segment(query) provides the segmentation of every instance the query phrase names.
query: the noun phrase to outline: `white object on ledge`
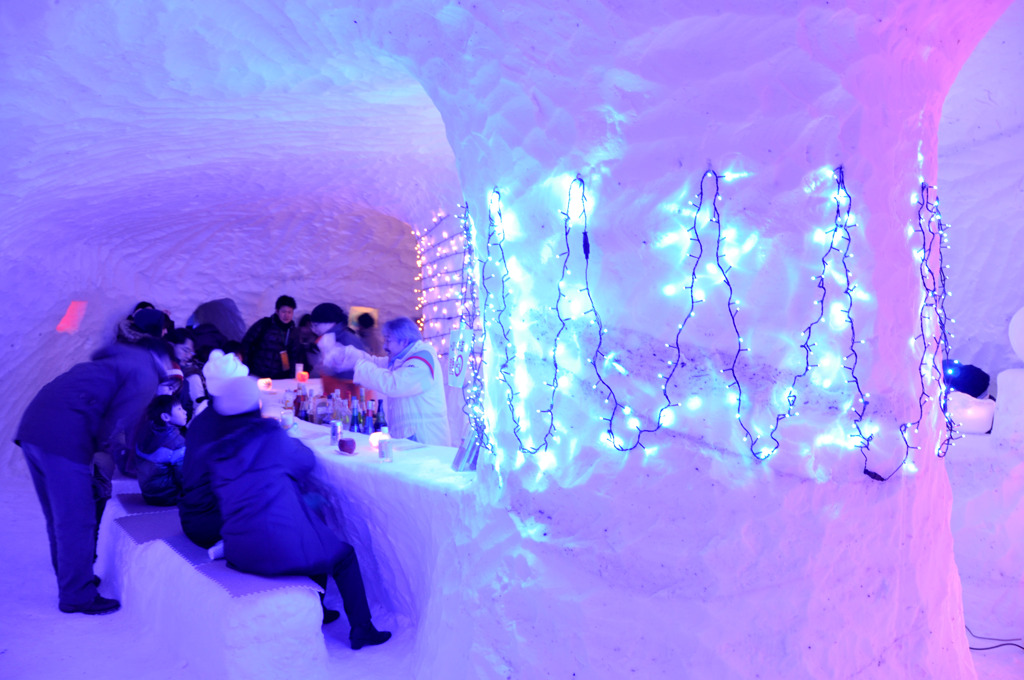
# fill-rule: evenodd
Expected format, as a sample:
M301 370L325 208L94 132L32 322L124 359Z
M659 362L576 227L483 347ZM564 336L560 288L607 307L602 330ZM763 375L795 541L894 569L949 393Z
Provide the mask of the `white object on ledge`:
M990 399L979 399L964 393L954 391L949 394L948 401L948 409L953 420L957 426L957 430L962 433L977 434L988 433L992 428L996 402Z

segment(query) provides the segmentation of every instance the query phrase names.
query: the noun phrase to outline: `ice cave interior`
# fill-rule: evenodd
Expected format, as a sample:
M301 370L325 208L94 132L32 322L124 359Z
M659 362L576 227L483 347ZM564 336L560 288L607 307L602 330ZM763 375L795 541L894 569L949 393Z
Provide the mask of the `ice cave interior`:
M1015 461L1024 437L989 446L961 432L942 404L941 359L960 359L996 377L1021 366L1007 333L1024 293L1010 281L1022 243L1024 0L637 0L504 1L436 0L152 0L6 0L0 4L0 236L2 240L4 388L0 457L11 509L32 525L0 551L46 553L25 461L12 441L23 407L40 386L113 338L114 327L139 300L151 300L181 324L201 302L230 296L249 323L272 312L278 294L294 295L302 312L323 301L377 308L382 316L418 316L446 362L456 357L455 330L470 368L462 388L449 387L456 431L475 435L479 461L467 499L438 531L454 546L426 601L446 618L428 631L425 612L401 612L406 637L394 677L965 677L984 677L965 629L965 611L1007 636L1021 627L1021 548L1006 537L1023 524ZM957 513L950 469L968 454L997 461L976 488L1001 494ZM46 591L18 594L18 612L59 632L40 634L5 616L20 640L71 640ZM982 569L1000 614L971 610L965 573ZM971 525L1003 538L961 558L951 527ZM29 678L41 655L9 652L0 659ZM52 573L32 581L51 589Z

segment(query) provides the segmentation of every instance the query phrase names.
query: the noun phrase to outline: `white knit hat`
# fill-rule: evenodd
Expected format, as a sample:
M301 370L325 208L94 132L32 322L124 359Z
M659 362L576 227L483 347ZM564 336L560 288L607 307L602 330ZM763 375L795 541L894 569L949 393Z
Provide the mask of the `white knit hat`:
M250 370L232 353L226 354L217 348L210 352L209 357L203 368L203 374L205 378L207 391L214 396L218 395L226 381L239 377L248 376Z
M256 379L250 376L240 376L219 382L219 392L213 395L213 408L217 413L227 416L236 415L249 412L259 408L261 396Z

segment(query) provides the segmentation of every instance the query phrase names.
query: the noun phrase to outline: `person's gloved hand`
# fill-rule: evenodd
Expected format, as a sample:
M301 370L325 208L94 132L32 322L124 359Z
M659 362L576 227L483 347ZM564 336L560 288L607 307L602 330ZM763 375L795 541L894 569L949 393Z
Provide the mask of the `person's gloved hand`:
M325 354L331 349L337 346L336 337L333 331L322 335L318 338L316 342L321 352Z

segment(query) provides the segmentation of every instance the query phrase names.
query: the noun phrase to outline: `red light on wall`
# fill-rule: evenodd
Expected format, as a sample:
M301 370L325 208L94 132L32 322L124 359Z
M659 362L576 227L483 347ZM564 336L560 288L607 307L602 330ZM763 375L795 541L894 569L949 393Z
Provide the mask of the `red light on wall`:
M86 301L71 301L63 317L56 327L57 332L66 333L73 333L77 331L84 316L87 305Z

